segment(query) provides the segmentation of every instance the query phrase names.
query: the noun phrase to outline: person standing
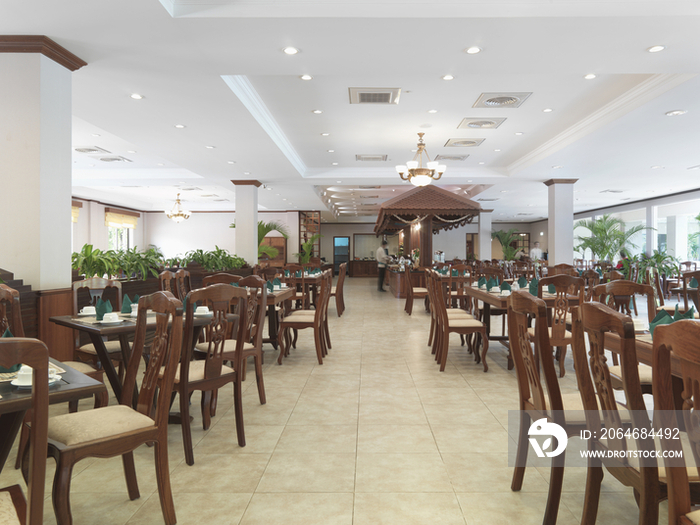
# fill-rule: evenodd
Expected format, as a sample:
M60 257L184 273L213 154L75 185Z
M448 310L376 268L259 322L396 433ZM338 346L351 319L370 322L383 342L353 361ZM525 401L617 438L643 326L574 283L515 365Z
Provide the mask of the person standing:
M376 259L378 263L378 291L383 292L387 291L383 289L383 285L385 278L387 264L391 259L388 254L386 248L388 244L387 240L382 240L381 244L378 248L376 252Z
M533 261L541 260L542 258L543 253L541 249L540 250L540 245L539 241L534 243L534 247L530 252L530 259Z

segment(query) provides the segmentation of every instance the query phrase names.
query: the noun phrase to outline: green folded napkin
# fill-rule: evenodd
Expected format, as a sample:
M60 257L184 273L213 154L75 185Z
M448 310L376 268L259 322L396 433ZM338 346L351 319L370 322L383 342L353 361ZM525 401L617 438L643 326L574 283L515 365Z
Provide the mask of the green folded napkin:
M101 298L98 298L96 309L96 321L102 321L105 314L114 311L110 301L102 301Z
M284 270L284 275L285 277L289 277L290 275L290 274L289 270L284 269L286 270Z
M302 271L300 270L295 273L295 278L301 278L302 276Z
M653 336L654 331L656 327L660 325L671 324L674 320L668 312L664 310L658 313L656 317L650 322L649 327L650 334Z
M537 278L533 278L529 285L529 291L531 295L536 296L537 296L538 292L538 286L539 282Z
M493 279L491 278L490 277L486 283L487 292L488 291L490 291L493 287L497 286L497 282Z
M501 291L502 291L506 290L511 291L511 285L508 283L504 281L500 286Z
M596 271L602 279L603 276L603 272L601 268L599 267L600 268L596 268Z
M579 277L581 277L583 273L583 270L579 269L577 269L577 270Z
M680 313L679 310L679 306L680 305L676 304L675 311L673 317L673 321L675 321L685 319L694 319L694 307L692 307L685 313Z
M551 284L549 284L548 287L548 293L552 294L556 294L556 289L555 285Z
M518 280L518 286L522 289L526 288L527 284L527 279L523 276L521 276Z
M121 309L121 313L126 314L130 314L131 312L131 308L132 302L127 294L125 294L123 298L122 308Z
M272 281L267 281L266 285L267 287L268 292L273 292L274 288L274 285Z
M0 367L0 373L4 374L17 372L21 367L21 363L19 363L9 367L11 368ZM14 337L10 331L8 327L0 338L10 338Z
M694 276L689 283L688 286L690 288L698 288L698 282Z
M135 294L133 300L132 299L132 304L138 304L140 298L139 294Z
M459 276L459 274L458 270L453 269L452 272L452 276L455 277Z
M275 287L281 287L281 283L280 279L275 277L272 282Z
M481 276L478 280L477 286L480 288L484 285L486 285L486 281L485 277Z

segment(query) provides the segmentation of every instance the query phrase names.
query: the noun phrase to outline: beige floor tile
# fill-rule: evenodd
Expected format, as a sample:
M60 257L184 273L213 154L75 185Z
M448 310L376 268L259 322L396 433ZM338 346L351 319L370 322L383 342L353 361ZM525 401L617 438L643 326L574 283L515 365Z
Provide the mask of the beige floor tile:
M631 488L625 493L605 493L601 491L596 523L622 525L634 525L639 523L639 510L637 506ZM563 493L561 502L563 507L567 508L572 514L580 518L582 516L584 496L584 493ZM664 512L659 511L659 524L668 524L667 506Z
M358 430L357 453L433 453L438 451L431 429L428 425L370 425L360 424Z
M234 525L238 524L250 501L252 494L198 494L180 493L174 495L176 516L178 523L192 525ZM162 523L162 512L159 498L157 493L151 496L126 524L129 525L149 525Z
M202 493L251 493L255 491L266 467L270 458L270 454L241 454L233 455L211 454L197 454L195 458L195 464L191 466L183 463L171 473L171 483L173 492Z
M285 427L281 425L246 425L244 416L244 428L246 440L246 446L242 447L238 444L237 434L234 428L227 422L211 429L207 435L203 437L194 449L195 459L198 454L246 454L273 453L281 434Z
M260 482L257 492L297 492L302 489L306 492L353 492L355 480L355 454L299 454L275 453L271 459Z
M442 525L464 525L465 521L456 497L454 493L440 493L422 494L408 493L398 494L386 493L374 494L358 493L355 497L355 514L354 525L424 525L428 523L438 523Z
M239 525L271 525L275 524L294 525L351 525L353 521L353 493L338 494L286 493L271 494L255 493Z
M360 402L359 421L361 425L423 425L427 423L427 419L422 404L418 401L409 399L405 401L384 402L380 401Z
M143 496L138 499L130 501L125 489L118 493L103 492L98 497L93 493L83 493L71 491L70 499L71 511L74 524L124 525L144 504L147 498ZM52 505L48 499L44 505L44 525L55 525L56 521ZM162 514L159 522L162 523Z
M499 453L508 454L508 438L507 431L500 425L485 427L463 425L431 425L440 453Z
M421 493L442 492L451 492L452 488L445 466L439 454L377 454L357 453L357 472L356 493L390 493L413 492Z
M357 399L344 399L340 401L326 402L320 399L310 399L304 402L299 402L294 409L287 424L290 425L331 425L356 424L358 415L358 403Z
M313 426L303 425L288 425L284 430L275 449L279 453L295 453L302 454L325 453L356 453L357 444L357 425L317 425Z
M495 493L504 492L510 489L514 469L508 465L507 456L502 454L457 454L443 453L442 456L455 491L459 493ZM521 492L547 492L549 488L548 482L536 468L527 468Z
M507 491L496 494L474 493L456 495L469 525L511 525L515 522L519 525L541 525L546 504L547 493L538 494L518 492ZM574 516L565 505L561 505L558 514L557 525L579 525L578 516ZM604 523L616 523L614 522L600 522Z

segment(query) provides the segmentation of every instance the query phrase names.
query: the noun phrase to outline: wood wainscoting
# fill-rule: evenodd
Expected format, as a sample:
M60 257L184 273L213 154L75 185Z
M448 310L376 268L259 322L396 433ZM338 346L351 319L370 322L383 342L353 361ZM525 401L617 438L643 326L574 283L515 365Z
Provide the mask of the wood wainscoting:
M74 342L72 330L57 325L49 321L50 316L72 315L72 292L70 288L61 289L37 291L37 314L38 338L48 346L50 356L60 361L68 361L73 360L74 348Z

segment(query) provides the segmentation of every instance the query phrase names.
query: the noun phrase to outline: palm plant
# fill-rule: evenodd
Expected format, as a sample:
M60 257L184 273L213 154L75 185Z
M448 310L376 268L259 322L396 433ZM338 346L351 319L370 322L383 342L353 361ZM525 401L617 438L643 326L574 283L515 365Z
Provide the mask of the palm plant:
M258 258L264 255L271 259L276 258L279 252L277 248L270 246L266 246L262 244L265 237L273 231L278 231L287 240L289 236L286 225L275 221L265 222L260 220L258 223L258 240L259 244L258 249ZM228 227L235 228L236 226L235 222Z
M594 258L610 261L624 248L628 251L633 248L639 248L630 239L639 232L652 228L639 225L624 231L625 223L620 219L607 214L596 219L586 220L580 220L574 224L574 229L582 227L588 229L592 234L588 237L577 236L578 245L574 249L580 253L584 253L586 249L590 250Z
M320 234L314 234L306 241L301 245L301 253L294 253L293 256L298 257L301 264L307 264L310 260L313 254L313 246L316 240L323 236Z
M503 230L494 231L491 234L492 239L497 239L501 245L503 253L503 259L507 261L513 261L522 251L518 248L511 245L514 244L519 240L519 236L515 227L507 231Z
M117 269L115 253L111 250L107 251L102 251L96 248L91 244L87 244L78 252L74 252L71 257L72 261L72 268L79 270L80 274L87 278L95 276L101 277L105 275L111 276Z

